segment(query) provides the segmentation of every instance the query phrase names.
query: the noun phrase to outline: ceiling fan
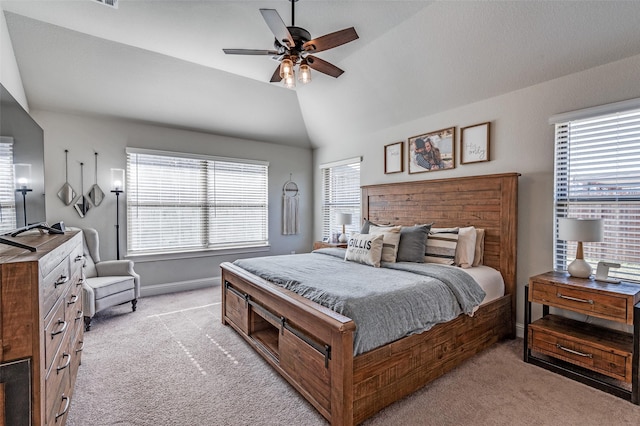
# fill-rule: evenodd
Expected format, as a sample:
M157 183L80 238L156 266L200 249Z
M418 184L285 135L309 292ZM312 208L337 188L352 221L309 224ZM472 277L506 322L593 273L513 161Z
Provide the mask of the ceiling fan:
M291 88L295 87L295 73L294 66L298 66L298 78L303 84L311 81L310 68L336 78L340 76L344 71L332 64L317 57L312 54L330 49L352 41L358 39L358 35L353 27L348 28L312 39L310 33L303 28L295 26L295 3L299 0L291 0L291 26L286 26L276 9L259 9L267 25L275 36L274 50L244 49L222 49L227 54L250 55L261 55L270 56L281 62L271 77L270 83L284 81L285 86Z

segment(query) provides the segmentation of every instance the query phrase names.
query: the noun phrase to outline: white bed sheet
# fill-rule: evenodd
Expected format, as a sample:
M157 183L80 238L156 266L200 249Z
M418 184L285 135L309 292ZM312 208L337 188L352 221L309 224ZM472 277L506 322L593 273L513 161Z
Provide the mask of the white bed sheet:
M499 271L488 266L481 265L475 267L463 269L462 270L474 278L484 291L485 291L486 295L480 305L481 306L505 295L505 287L503 278Z

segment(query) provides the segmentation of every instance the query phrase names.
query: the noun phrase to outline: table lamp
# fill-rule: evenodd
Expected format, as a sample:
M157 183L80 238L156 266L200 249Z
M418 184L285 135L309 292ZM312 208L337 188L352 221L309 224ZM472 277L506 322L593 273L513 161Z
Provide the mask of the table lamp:
M339 238L339 242L341 243L345 243L347 242L347 238L345 230L345 225L350 225L352 220L352 215L348 213L337 213L336 218L338 225L342 225L342 233Z
M589 278L592 272L592 268L584 259L583 246L583 242L599 242L603 240L603 224L602 219L559 218L558 227L558 239L568 241L577 241L577 250L575 260L569 264L567 270L572 277Z

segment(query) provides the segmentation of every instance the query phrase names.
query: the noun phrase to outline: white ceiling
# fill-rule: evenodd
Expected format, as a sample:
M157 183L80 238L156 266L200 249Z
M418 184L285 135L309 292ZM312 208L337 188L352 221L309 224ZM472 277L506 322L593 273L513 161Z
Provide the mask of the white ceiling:
M30 108L75 113L98 114L229 136L304 147L326 146L347 134L371 132L631 56L640 54L640 1L344 1L299 0L296 4L295 24L308 30L315 37L353 26L361 38L317 55L346 71L338 80L315 72L311 83L293 90L268 82L278 63L268 57L225 55L221 48L272 49L274 39L258 8L276 8L287 25L291 24L291 4L288 0L266 1L174 1L120 0L116 10L91 0L1 1Z

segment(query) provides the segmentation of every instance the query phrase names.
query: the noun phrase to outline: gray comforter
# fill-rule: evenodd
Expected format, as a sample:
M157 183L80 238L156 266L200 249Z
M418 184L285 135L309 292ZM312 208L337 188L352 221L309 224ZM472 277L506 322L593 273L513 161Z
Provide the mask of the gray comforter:
M486 294L471 277L459 268L429 263L420 264L403 262L395 263L382 263L381 269L343 260L345 250L330 248L303 254L262 257L238 260L233 263L260 277L290 290L352 319L356 325L354 337L354 355L360 354L408 335L423 332L437 324L453 319L462 313L471 315Z

